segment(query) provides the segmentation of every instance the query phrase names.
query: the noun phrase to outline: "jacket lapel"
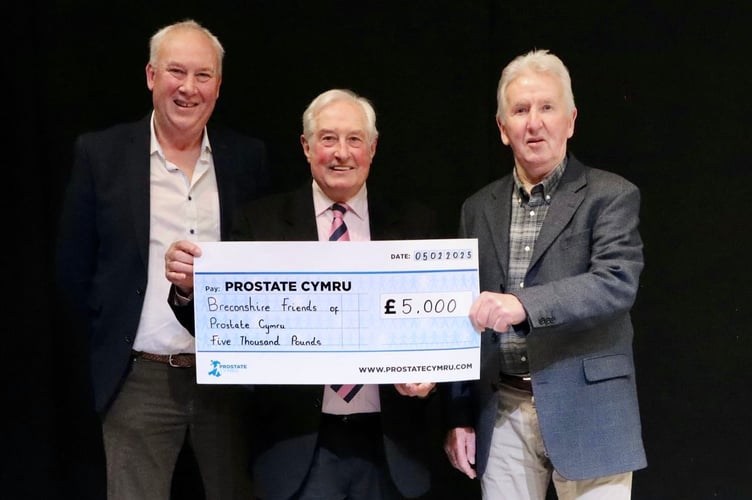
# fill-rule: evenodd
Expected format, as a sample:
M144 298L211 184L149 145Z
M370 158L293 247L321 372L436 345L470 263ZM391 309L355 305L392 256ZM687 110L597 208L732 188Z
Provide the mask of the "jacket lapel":
M150 114L146 117L133 125L129 130L128 145L125 149L125 156L123 160L123 167L130 173L125 177L129 180L127 187L131 204L131 211L137 245L144 267L148 262L150 215L150 157L149 153L150 133Z
M566 168L558 186L556 194L553 198L539 235L537 239L528 269L532 268L551 245L567 225L584 199L585 195L584 188L587 184L583 165L571 155Z
M298 240L307 241L318 241L318 232L316 222L315 211L310 183L306 183L291 196L281 215L283 224L284 239L292 241Z
M492 199L490 203L485 204L485 218L488 225L486 229L492 243L495 255L501 272L502 284L506 282L508 267L509 243L509 229L511 221L511 197L513 186L513 177L509 175L501 179L497 187L490 194Z
M384 200L374 195L369 190L368 197L368 206L370 226L370 234L371 240L388 240L397 238L398 230L395 234L395 226L399 226L400 222L399 214L399 210L390 210Z
M207 127L212 150L212 156L217 187L218 194L220 221L220 239L227 239L230 229L232 219L226 211L232 209L226 205L226 200L235 199L234 192L235 187L231 175L224 175L227 166L233 165L233 160L230 156L230 151L223 135L219 129L213 129L209 130Z

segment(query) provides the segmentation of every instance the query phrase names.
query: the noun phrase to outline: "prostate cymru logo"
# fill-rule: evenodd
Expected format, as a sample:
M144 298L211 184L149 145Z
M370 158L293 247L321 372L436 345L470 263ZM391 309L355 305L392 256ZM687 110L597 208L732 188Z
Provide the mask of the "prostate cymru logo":
M237 364L225 364L218 360L210 360L211 371L210 369L207 374L216 377L220 377L225 374L235 372L244 371L248 369L247 365L243 363Z
M221 374L220 368L221 364L220 361L215 360L211 360L211 364L212 368L208 373L208 374L216 377L220 377L222 373Z

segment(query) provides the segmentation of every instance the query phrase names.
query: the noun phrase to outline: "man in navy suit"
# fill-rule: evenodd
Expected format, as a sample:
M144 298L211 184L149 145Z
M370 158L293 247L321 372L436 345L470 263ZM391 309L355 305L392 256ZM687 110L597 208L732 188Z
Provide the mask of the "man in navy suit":
M577 114L568 71L559 58L541 49L516 58L503 70L498 89L497 122L503 143L511 147L515 161L513 171L470 196L462 206L459 237L479 239L480 295L470 309L470 320L481 334L481 378L477 381L447 384L447 416L449 427L444 449L452 465L472 478L479 476L484 500L544 499L551 479L560 499L629 499L633 471L646 466L638 405L632 347L633 332L630 317L643 264L642 244L638 229L640 196L637 187L617 175L585 166L566 150Z
M431 484L427 464L429 423L426 419L427 397L435 385L431 383L364 385L348 403L328 385L255 386L253 410L258 451L253 464L258 497L265 500L297 500L330 499L373 500L413 498L426 494ZM378 138L375 113L369 101L346 90L334 89L317 96L304 112L301 142L314 179L295 191L258 200L246 207L236 221L232 239L269 241L328 240L335 203L348 206L344 216L350 240L400 239L436 237L436 221L432 212L412 200L389 199L367 189L366 183ZM182 324L193 326L193 307L187 306L193 287L193 257L200 254L199 245L181 240L172 245L166 255L166 276L174 285L170 299Z
M207 124L220 94L224 49L216 36L190 19L163 28L152 36L145 80L152 93L153 112L138 122L118 125L101 132L83 134L75 143L75 164L63 207L59 238L58 262L61 287L78 313L88 335L94 400L101 419L107 467L108 499L168 500L176 459L186 439L190 441L199 466L206 495L213 499L247 499L252 495L247 473L248 443L242 438L247 400L238 388L200 387L195 383L194 338L177 322L165 299L170 285L164 277L164 251L174 240L215 241L228 238L233 214L239 205L269 191L265 147L261 141Z

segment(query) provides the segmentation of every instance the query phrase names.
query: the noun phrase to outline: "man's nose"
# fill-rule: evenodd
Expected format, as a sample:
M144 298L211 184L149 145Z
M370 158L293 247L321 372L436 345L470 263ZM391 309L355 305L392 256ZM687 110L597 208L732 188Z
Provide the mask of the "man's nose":
M336 157L341 158L347 158L350 154L350 148L347 142L346 137L338 141L334 152Z
M528 116L528 127L531 129L536 129L540 127L542 123L542 116L539 112L535 110L531 110Z
M192 73L188 73L185 77L181 83L180 88L182 92L189 93L193 93L197 86L197 82L196 77Z

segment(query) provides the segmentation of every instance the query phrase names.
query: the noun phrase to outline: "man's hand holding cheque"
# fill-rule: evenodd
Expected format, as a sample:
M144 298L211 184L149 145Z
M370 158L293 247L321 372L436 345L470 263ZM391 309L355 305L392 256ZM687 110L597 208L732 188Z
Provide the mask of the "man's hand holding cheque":
M193 273L194 265L194 258L201 256L201 250L200 246L187 240L179 240L170 245L165 254L165 278L178 288L180 295L185 296L189 296L193 293L194 281Z

